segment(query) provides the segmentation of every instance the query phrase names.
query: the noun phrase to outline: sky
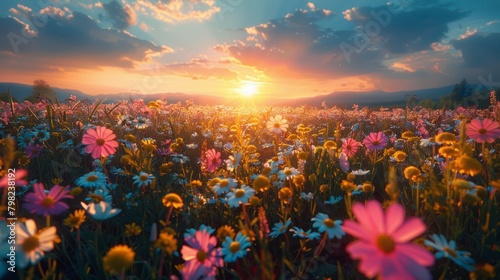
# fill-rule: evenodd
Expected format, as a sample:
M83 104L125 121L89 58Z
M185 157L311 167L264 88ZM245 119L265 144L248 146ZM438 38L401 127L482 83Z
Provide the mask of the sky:
M43 79L54 87L77 89L90 94L127 93L171 93L202 94L220 96L258 94L265 98L282 97L290 98L323 95L338 92L383 90L388 92L440 87L458 83L465 77L470 84L500 84L500 0L461 0L449 1L427 0L363 1L320 0L312 1L284 0L123 0L108 1L32 0L11 1L5 0L0 6L0 81L30 84L37 79Z

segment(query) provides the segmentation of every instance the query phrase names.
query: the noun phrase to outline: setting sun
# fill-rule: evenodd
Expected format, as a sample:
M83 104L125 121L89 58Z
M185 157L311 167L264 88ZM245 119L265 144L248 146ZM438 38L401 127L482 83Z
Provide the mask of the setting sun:
M259 86L257 83L253 82L243 82L242 86L238 89L238 92L242 95L246 97L250 97L258 93L259 87Z

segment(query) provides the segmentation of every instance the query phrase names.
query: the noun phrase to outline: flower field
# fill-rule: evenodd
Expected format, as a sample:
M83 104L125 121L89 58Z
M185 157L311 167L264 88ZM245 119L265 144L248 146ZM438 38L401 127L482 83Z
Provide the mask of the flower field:
M109 105L101 101L90 102L73 98L35 103L0 102L1 193L0 212L0 278L11 279L422 279L498 279L500 254L499 211L500 172L500 105L494 100L488 110L458 108L435 110L420 107L371 109L367 108L257 107L201 106L190 102L170 104L167 98L155 101L131 100Z

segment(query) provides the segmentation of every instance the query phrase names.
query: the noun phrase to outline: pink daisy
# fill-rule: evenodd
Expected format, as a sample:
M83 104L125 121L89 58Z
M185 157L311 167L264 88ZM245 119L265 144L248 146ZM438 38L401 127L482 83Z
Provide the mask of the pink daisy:
M72 196L68 194L70 189L57 185L53 186L50 191L46 192L42 183L35 183L33 187L34 192L28 193L24 199L25 203L24 206L29 212L34 213L45 216L54 215L59 215L70 207L66 204L60 200L67 198L72 198Z
M0 188L10 187L19 186L24 186L28 185L27 179L23 179L27 176L27 170L23 169L15 169L14 172L6 174L6 175L1 178L0 179ZM11 170L13 169L8 169Z
M372 132L363 140L363 144L370 150L374 150L374 149L378 150L382 149L386 146L388 142L388 138L387 137L384 133L380 132L376 133Z
M473 119L470 123L466 124L466 133L470 138L475 139L477 143L482 143L485 141L489 143L493 143L496 139L496 138L500 137L500 132L499 123L490 119L484 119L481 121L477 119Z
M107 127L98 126L95 130L91 128L87 130L86 134L84 135L82 140L82 144L87 145L84 152L90 153L94 159L107 156L115 153L119 143L115 140L116 136L112 130L105 128Z
M215 149L210 149L212 150L208 150L205 154L206 164L205 162L206 170L206 171L211 172L213 172L220 166L221 162L221 153L216 151Z
M426 226L420 219L415 217L405 220L405 212L403 208L400 204L393 204L389 206L385 214L381 206L377 201L371 200L366 203L366 206L358 202L352 206L352 210L358 222L346 220L343 227L345 232L360 239L349 244L346 248L352 259L360 259L359 269L363 274L369 278L373 278L378 275L383 279L431 279L431 273L423 266L431 266L434 262L434 256L423 247L410 242L413 239L425 232Z
M215 248L217 241L216 237L212 236L206 231L198 230L193 237L192 235L184 239L188 246L184 245L181 250L182 256L186 262L184 273L189 273L189 278L185 279L199 279L200 276L211 275L215 273L216 267L222 267L223 265L222 253L220 248Z
M360 143L351 138L347 138L344 142L343 140L342 148L342 152L346 154L347 157L353 157L357 151L360 145Z

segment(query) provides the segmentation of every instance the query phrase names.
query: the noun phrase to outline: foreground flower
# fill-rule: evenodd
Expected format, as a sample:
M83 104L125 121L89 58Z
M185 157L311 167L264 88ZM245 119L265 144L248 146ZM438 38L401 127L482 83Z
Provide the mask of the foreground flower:
M268 130L275 133L280 134L278 133L286 132L288 128L287 120L282 117L281 115L276 115L278 116L273 117L272 116L266 124Z
M342 148L342 152L346 154L347 157L353 157L356 153L360 145L360 143L351 138L347 138L344 142L343 140Z
M160 249L163 252L169 254L167 255L172 255L175 250L176 252L177 248L177 239L171 234L166 232L162 232L159 236L155 243L155 247Z
M370 150L380 150L384 148L387 144L388 140L387 136L383 133L382 132L378 132L378 133L373 132L366 136L366 138L361 142Z
M366 203L366 206L358 202L352 206L352 210L358 222L346 220L343 227L345 232L360 239L349 244L346 248L352 259L360 260L359 269L366 277L372 278L378 275L381 279L431 279L431 273L423 266L431 266L434 262L434 256L424 248L420 246L409 242L423 233L426 229L425 224L418 218L411 218L405 221L405 215L403 207L398 204L391 204L384 215L381 205L377 202L372 200Z
M178 194L174 193L169 193L162 198L162 202L168 209L168 207L172 207L176 209L179 209L183 207L183 201L181 197Z
M239 207L239 205L243 203L243 204L247 203L249 199L253 196L255 192L253 188L246 186L242 185L241 188L237 189L232 192L228 193L226 197L228 199L227 202L230 207Z
M466 251L462 251L456 250L456 242L452 240L448 242L445 236L441 235L434 234L430 236L433 241L425 240L424 244L433 248L437 250L435 255L437 259L444 257L451 259L453 262L469 271L473 271L475 268L475 261L469 257L470 253Z
M326 231L328 234L328 236L331 240L335 237L339 239L341 239L344 234L345 236L345 233L342 228L341 226L342 222L341 220L337 220L335 221L329 218L328 215L322 213L318 213L318 214L310 220L314 222L313 227L318 228L318 232L322 233Z
M215 266L219 267L223 267L223 261L221 257L221 248L215 248L217 241L216 237L212 236L206 231L197 231L194 236L190 236L184 239L187 245L183 245L181 251L183 259L187 262L186 266L189 267L190 275L189 279L197 279L208 274L214 274L216 270Z
M224 257L224 261L229 263L234 262L239 258L241 258L248 253L246 249L250 247L250 243L247 236L246 238L240 231L234 240L231 237L227 236L225 241L222 244L222 254Z
M121 212L121 209L115 209L109 204L103 201L98 202L100 203L92 203L88 204L88 205L82 202L81 203L82 206L91 217L97 220L101 221L109 219L115 216Z
M47 194L42 183L35 183L33 186L34 192L29 193L24 197L25 204L23 205L30 213L34 213L45 216L59 215L70 207L66 204L60 200L67 198L72 198L72 196L68 194L70 189L57 185L53 186Z
M500 132L499 123L490 119L485 118L481 121L477 119L473 119L470 123L466 124L466 135L473 139L478 143L489 142L487 143L492 143L500 136Z
M116 245L107 252L106 256L103 257L103 262L105 270L111 272L121 273L125 271L132 266L134 262L135 252L131 248L126 245Z
M16 228L16 262L20 268L24 268L30 264L36 264L44 257L44 253L52 250L54 246L54 241L57 237L56 232L56 227L52 226L37 232L37 227L35 221L30 219L23 223L19 223Z
M207 173L208 172L213 172L220 166L221 162L221 153L216 151L215 149L209 149L205 154L206 160L205 164Z
M105 157L111 155L115 153L119 143L115 140L116 136L111 130L106 128L107 127L98 126L95 130L91 128L87 130L86 134L82 137L82 144L86 145L85 152L91 154L93 158L97 159L101 157Z

